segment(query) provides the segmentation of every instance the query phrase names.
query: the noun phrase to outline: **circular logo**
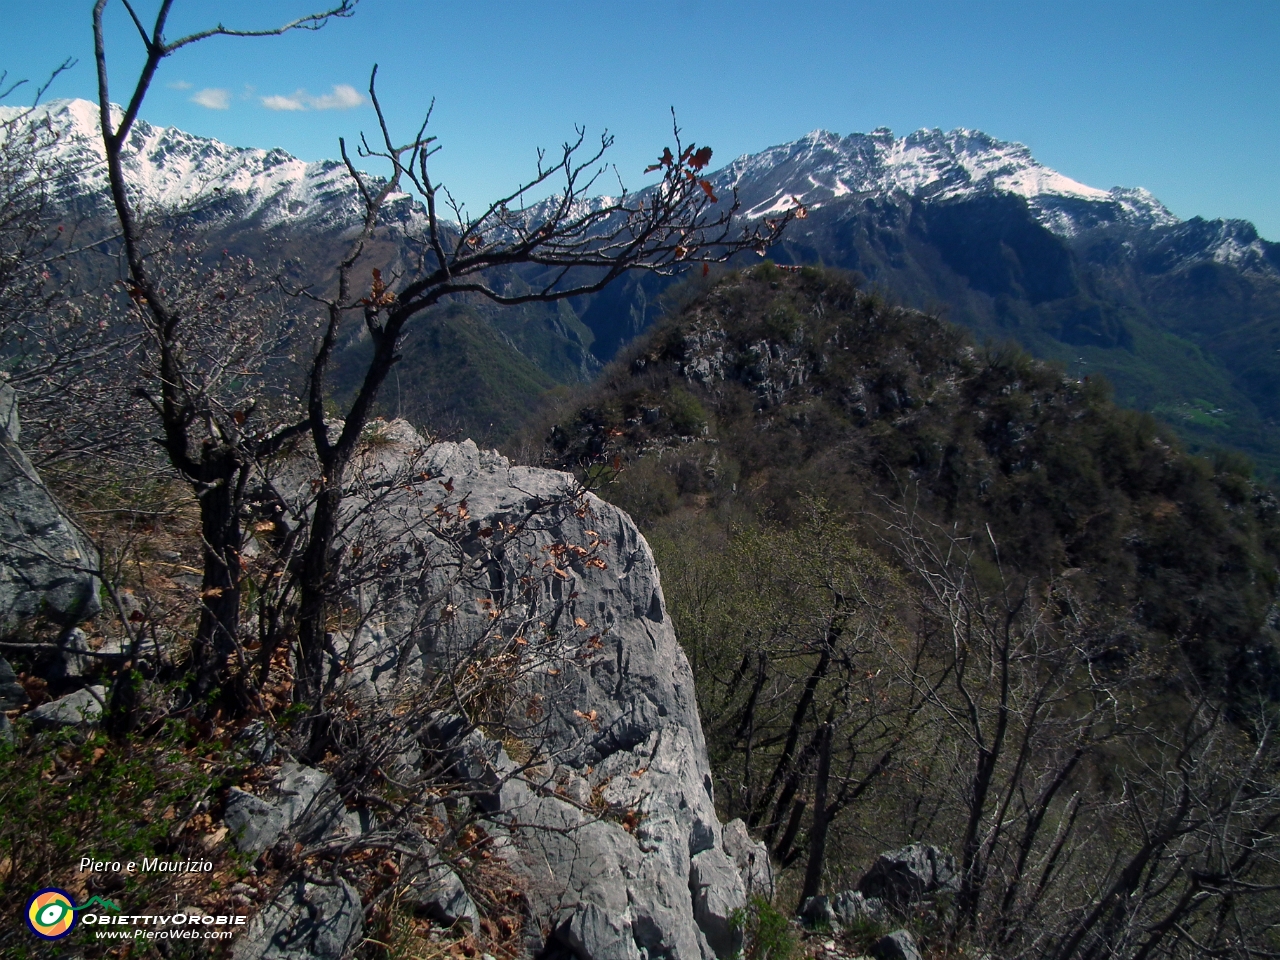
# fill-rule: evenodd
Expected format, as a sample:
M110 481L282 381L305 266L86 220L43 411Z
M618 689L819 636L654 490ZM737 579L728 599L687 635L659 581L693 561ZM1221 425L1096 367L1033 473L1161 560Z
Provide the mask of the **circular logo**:
M39 891L28 901L26 915L28 926L36 936L49 940L61 939L69 934L77 922L77 916L74 910L75 906L69 895L60 889L48 888Z

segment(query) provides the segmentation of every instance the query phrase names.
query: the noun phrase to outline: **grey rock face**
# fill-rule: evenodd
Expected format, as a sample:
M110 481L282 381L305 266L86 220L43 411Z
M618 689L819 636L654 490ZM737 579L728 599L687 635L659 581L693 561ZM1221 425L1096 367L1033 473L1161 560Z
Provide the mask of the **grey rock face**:
M24 687L19 683L16 675L8 661L0 656L0 712L18 709L30 701Z
M233 787L229 791L224 814L224 822L228 828L232 843L241 852L261 853L273 844L285 827L284 815L278 807L254 795Z
M47 679L72 679L84 676L89 669L92 659L88 654L89 650L86 634L78 627L72 627L63 633L59 640L59 650L47 672Z
M734 923L734 915L741 907L746 899L741 877L736 866L722 850L713 847L692 857L690 885L694 900L694 917L715 953L721 957L734 956L743 945L742 928Z
M831 909L836 920L843 926L849 926L859 922L880 922L887 918L887 911L882 901L876 898L865 897L861 892L854 890L846 890L835 894L831 899Z
M805 926L811 929L827 928L837 932L840 930L839 921L832 907L830 898L824 895L819 895L807 898L802 904L798 912L799 918Z
M317 797L330 784L330 778L323 771L290 761L282 765L280 769L279 779L275 787L277 796L276 805L281 811L287 825L292 825L313 811Z
M723 849L734 862L741 876L748 897L758 896L771 901L775 891L773 870L767 847L763 842L752 840L742 819L735 819L723 825Z
M343 879L332 885L309 883L299 878L287 884L276 898L253 917L233 948L232 960L286 960L303 957L315 960L340 960L361 941L363 934L363 913L358 892Z
M346 810L328 775L322 771L290 762L283 763L271 792L262 797L250 794L233 787L229 792L223 818L234 845L242 852L260 853L269 848L288 830L303 842L346 836L355 837L365 832L368 826L358 813Z
M960 888L954 857L926 844L912 844L897 850L881 854L860 881L857 888L865 897L879 899L895 910L901 910L917 900L938 893L954 893Z
M479 919L478 910L458 876L446 865L437 860L433 851L426 851L423 862L406 872L405 889L401 897L401 903L420 911L432 918L446 924L453 924L463 919L475 925Z
M573 913L559 931L559 940L580 958L591 958L595 960L641 960L642 956L636 944L636 939L629 923L625 921L622 914L609 911L595 902L584 905Z
M872 955L879 960L921 960L921 955L912 935L906 930L900 929L887 934L875 943L872 948Z
M265 726L262 721L258 720L250 723L243 728L235 738L236 744L241 747L252 762L259 764L267 764L276 757L278 746L272 734Z
M16 393L7 383L0 381L0 432L6 435L12 443L16 444L20 442L20 424Z
M21 621L40 614L67 626L94 615L100 610L97 579L82 570L96 565L96 559L47 491L29 460L17 445L19 431L14 393L8 385L0 382L0 635L11 633Z
M584 960L662 955L673 960L705 960L734 950L725 920L745 902L745 884L736 863L744 845L724 850L689 664L675 638L652 553L628 516L579 488L569 474L517 466L470 443L428 445L403 423L388 423L367 456L362 488L347 499L347 542L378 546L378 592L358 598L372 626L339 638L338 650L349 684L345 694L378 703L434 670L453 671L488 644L521 657L507 734L534 746L547 764L543 787L477 731L458 735L459 767L489 792L478 799L492 833L507 832L516 866L527 874L531 912L559 943ZM431 517L461 520L460 553L423 534ZM287 502L302 503L310 483L302 473L276 482ZM563 793L554 791L555 770L562 770ZM519 646L510 623L522 625Z
M842 932L848 927L864 922L881 922L889 916L881 900L863 897L860 892L846 890L829 897L825 895L810 897L801 906L798 916L805 925L811 928L827 928L836 933Z
M584 960L661 955L709 960L716 954L695 914L694 861L703 850L720 852L715 845L717 829L709 797L697 775L698 756L685 729L660 729L636 749L607 756L592 773L601 797L611 811L628 811L631 828L553 795L544 795L509 777L498 790L491 820L513 824L510 832L529 883L529 899L534 916L549 921L556 939ZM702 902L709 907L702 915L716 934L716 915L726 916L743 903L741 880L726 857L727 870L698 872ZM496 770L513 766L499 747ZM683 795L676 793L679 783L691 783L695 788Z
M106 692L104 686L96 685L79 690L59 699L43 704L24 715L36 728L50 728L81 725L88 726L96 725L100 718L104 708Z

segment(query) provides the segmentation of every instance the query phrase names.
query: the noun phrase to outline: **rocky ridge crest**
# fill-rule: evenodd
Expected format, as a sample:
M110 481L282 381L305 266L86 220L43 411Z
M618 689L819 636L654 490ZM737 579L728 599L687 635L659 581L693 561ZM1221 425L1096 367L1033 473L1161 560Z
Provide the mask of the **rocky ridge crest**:
M345 549L376 543L381 563L378 585L352 599L362 606L361 625L336 639L348 678L343 692L366 712L392 709L414 685L474 663L497 669L493 649L522 659L511 672L510 702L499 734L469 718L439 712L400 745L398 763L412 768L426 743L451 750L457 773L468 784L483 825L513 869L524 878L535 952L590 960L730 957L742 946L734 914L745 906L748 890L770 895L773 883L766 849L750 839L740 822L722 826L715 813L709 765L688 663L673 632L652 552L626 513L581 489L569 473L518 466L470 441L429 445L402 421L379 425L361 462L362 483L346 500ZM302 502L307 474L295 466L276 479L285 500ZM448 517L455 535L447 541L423 533L430 518ZM237 958L269 955L250 946L237 948ZM433 598L433 613L422 616L427 597Z

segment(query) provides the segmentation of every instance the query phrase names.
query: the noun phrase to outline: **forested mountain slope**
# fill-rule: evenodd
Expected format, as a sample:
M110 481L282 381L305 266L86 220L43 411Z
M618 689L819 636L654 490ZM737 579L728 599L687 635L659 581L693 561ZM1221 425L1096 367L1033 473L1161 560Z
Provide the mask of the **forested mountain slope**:
M674 623L692 664L722 815L741 817L763 838L781 869L782 900L834 912L865 950L889 927L865 868L881 851L907 846L956 872L949 888L916 894L909 924L927 948L1026 958L1190 956L1274 948L1277 918L1269 823L1275 815L1277 759L1271 737L1280 689L1276 600L1280 505L1236 454L1209 460L1185 453L1166 425L1113 404L1106 384L1036 360L1015 348L978 347L965 330L936 317L891 305L844 273L762 265L683 292L679 308L525 437L551 463L574 468L603 495L630 511L654 546ZM831 894L829 908L806 897Z
M1150 417L1116 407L1104 383L1034 360L1014 348L980 347L960 328L936 317L889 305L845 275L809 268L790 274L768 265L723 279L635 344L549 431L551 460L564 465L600 463L607 474L615 454L623 471L605 490L652 528L691 508L718 516L793 522L802 496L819 497L846 515L878 511L881 498L918 509L933 521L996 542L1005 561L1029 581L1069 577L1078 594L1126 623L1105 642L1117 657L1153 645L1177 644L1187 651L1201 679L1231 697L1280 696L1273 600L1280 547L1280 520L1274 495L1251 480L1247 464L1225 454L1213 462L1184 453L1171 432Z
M709 177L723 203L735 195L749 224L804 206L809 216L793 224L769 256L780 262L852 268L908 306L939 313L973 330L979 341L1012 339L1037 356L1065 363L1074 373L1104 374L1115 386L1117 403L1153 413L1178 429L1194 449L1240 448L1272 479L1280 468L1280 251L1245 221L1181 221L1144 189L1089 187L1037 162L1026 147L971 130L922 130L900 138L884 129L842 137L823 130L736 160ZM128 177L143 207L160 217L179 211L206 233L212 246L261 257L264 263L291 259L294 285L323 284L359 211L355 191L340 162L303 163L280 150L242 149L140 121L128 147ZM561 310L531 308L514 317L479 307L479 319L527 361L517 380L579 383L661 316L665 278L636 275ZM37 112L55 131L73 177L54 186L59 197L83 216L102 209L104 183L94 107L83 101L52 101ZM423 213L410 196L401 193L388 202L379 260L388 276L421 254ZM431 397L452 389L435 381L437 370L406 363L400 383ZM486 434L494 418L463 400L446 417L465 431ZM529 275L503 275L496 282L517 286L536 280ZM624 179L634 190L644 184L636 171ZM497 356L477 370L510 366Z

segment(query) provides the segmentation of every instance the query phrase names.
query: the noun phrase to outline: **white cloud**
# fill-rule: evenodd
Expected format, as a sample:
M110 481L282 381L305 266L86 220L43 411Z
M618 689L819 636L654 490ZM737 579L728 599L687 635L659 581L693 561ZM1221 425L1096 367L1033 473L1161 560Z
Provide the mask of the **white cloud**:
M350 85L341 84L332 86L332 93L314 98L310 104L313 109L321 110L338 109L344 110L360 106L364 101L364 97Z
M315 96L300 88L291 95L273 95L262 97L261 102L268 109L280 111L331 110L337 109L342 110L358 107L365 102L364 96L351 86L343 83L332 86L330 94Z
M193 85L189 82L184 80L171 82L166 85L169 89L178 90L187 90L191 89Z
M230 92L226 89L214 88L207 88L199 91L191 98L191 102L210 109L219 110L225 110L229 109L231 98Z
M277 111L298 111L307 110L306 106L298 96L304 93L300 90L298 95L291 97L279 95L272 95L261 98L262 104L269 109Z

